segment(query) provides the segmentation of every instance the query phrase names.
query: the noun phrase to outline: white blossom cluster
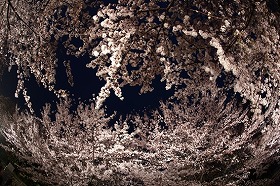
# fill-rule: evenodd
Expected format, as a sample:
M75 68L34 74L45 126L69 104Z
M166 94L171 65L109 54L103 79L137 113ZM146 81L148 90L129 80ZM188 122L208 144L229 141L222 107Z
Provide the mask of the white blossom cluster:
M69 0L58 2L51 0L46 4L37 5L19 0L10 5L5 2L0 4L3 9L10 7L10 18L0 20L5 29L0 28L0 42L6 41L11 64L17 67L18 83L15 95L24 97L29 110L1 116L4 124L0 127L2 133L10 144L2 147L15 153L20 162L24 162L31 166L18 165L18 169L27 174L33 179L51 185L181 185L260 185L273 183L274 177L265 176L266 167L274 161L279 163L280 135L280 113L279 106L280 60L279 15L271 12L265 1L204 1L200 0L184 1L164 0L160 1L128 0L121 0L111 3L100 1L91 4L83 1ZM55 89L57 60L55 51L61 39L68 38L63 44L69 54L78 57L88 54L92 60L85 66L97 70L96 76L105 82L98 95L91 100L82 100L74 111L68 90ZM140 95L154 90L153 81L158 75L166 90L175 92L168 99L159 101L159 108L128 113L114 121L115 115L107 115L105 102L110 96L111 89L119 99L126 99L123 95L126 86L140 86ZM30 75L34 75L38 83L59 97L55 113L47 102L40 116L35 115L28 89L24 86ZM65 62L69 82L74 87L70 64ZM74 37L82 40L84 46L76 47L70 43ZM90 7L97 11L94 15L85 13ZM1 11L2 15L7 16L9 11ZM2 46L0 57L6 52ZM128 133L132 125L135 129ZM24 9L18 9L25 4ZM0 113L4 113L1 106ZM13 9L17 10L18 17Z

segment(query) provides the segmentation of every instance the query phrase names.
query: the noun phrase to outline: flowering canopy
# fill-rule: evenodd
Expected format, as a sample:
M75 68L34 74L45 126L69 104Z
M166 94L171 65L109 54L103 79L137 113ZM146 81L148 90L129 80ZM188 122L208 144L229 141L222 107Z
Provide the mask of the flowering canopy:
M19 167L24 172L29 173L32 179L55 185L89 185L250 185L271 182L276 178L263 176L264 166L279 161L280 134L279 91L280 72L279 12L269 9L271 1L233 0L206 1L198 0L145 0L91 1L56 0L40 1L7 0L0 3L1 16L0 43L1 41L0 58L8 66L17 68L17 86L15 97L23 96L27 106L26 110L17 112L10 117L1 116L5 121L2 132L11 146L4 147L13 151L19 159L28 163ZM90 100L82 100L74 110L70 91L57 86L58 54L61 46L66 49L67 55L78 58L87 55L90 60L85 64L103 83L97 96L93 95ZM160 107L140 112L131 112L117 119L112 126L108 127L114 116L106 113L106 100L115 94L120 100L126 100L123 91L130 86L140 86L139 95L154 91L153 81L157 76L165 85L165 89L174 91L173 96L159 102ZM25 85L31 77L35 77L37 83L58 97L55 114L50 103L46 103L39 117L35 112L29 90ZM75 86L73 62L64 60L64 64L69 84ZM128 131L132 125L134 130Z

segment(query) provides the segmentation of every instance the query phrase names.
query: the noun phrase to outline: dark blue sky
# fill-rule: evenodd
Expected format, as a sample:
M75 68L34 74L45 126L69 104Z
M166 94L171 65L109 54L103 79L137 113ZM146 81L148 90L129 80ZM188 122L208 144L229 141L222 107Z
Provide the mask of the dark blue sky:
M87 68L86 66L91 60L88 54L86 54L78 58L72 56L66 55L66 49L62 46L62 39L58 46L57 52L58 64L56 71L56 84L55 86L56 90L63 89L68 90L73 100L73 105L72 109L75 110L75 106L78 101L89 102L93 94L98 95L101 88L106 82L96 77L96 69ZM123 95L125 99L123 101L114 95L114 91L111 91L111 96L105 101L106 111L109 115L117 111L116 119L122 115L124 116L132 112L143 112L146 108L147 110L159 107L159 101L167 99L174 94L174 89L166 91L165 88L165 82L161 82L158 75L153 81L152 86L154 87L154 91L145 94L139 95L141 86L132 86L127 85L122 88ZM31 74L29 81L24 82L30 96L36 116L41 116L40 112L46 103L51 103L54 110L55 110L55 104L58 100L55 95L36 82L35 77ZM5 72L2 80L0 83L0 93L5 96L13 98L18 103L21 108L26 108L24 100L22 95L17 99L14 98L14 94L16 89L17 81L16 67L13 67L11 72ZM73 88L68 82L65 65L62 63L65 61L69 61L74 82Z

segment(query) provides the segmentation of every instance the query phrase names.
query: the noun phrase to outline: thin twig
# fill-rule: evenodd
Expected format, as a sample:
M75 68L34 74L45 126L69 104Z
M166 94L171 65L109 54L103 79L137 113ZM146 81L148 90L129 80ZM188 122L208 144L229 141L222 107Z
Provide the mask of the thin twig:
M249 13L249 18L247 19L245 24L244 27L240 28L241 31L245 31L243 30L247 29L251 22L255 11L255 6L253 2L252 1L252 0L250 1L251 9ZM226 47L225 51L227 51L235 44L238 39L238 37L241 37L238 35L236 36L231 40L229 45L227 46Z
M7 23L7 27L10 32L10 24L9 19L10 9L10 5L8 4L6 16Z
M205 15L209 17L221 20L223 20L223 18L212 15L208 13L205 13L201 11L195 10L191 8L187 8L188 10L201 14Z
M8 4L14 12L17 18L25 24L23 25L25 25L36 35L38 35L25 21L21 18L12 4L10 0L8 0Z
M163 11L167 11L171 8L173 3L174 3L174 0L171 1L173 2L170 2L168 6L165 8L155 8L151 9L143 10L138 11L137 13L148 12L158 11L162 10Z

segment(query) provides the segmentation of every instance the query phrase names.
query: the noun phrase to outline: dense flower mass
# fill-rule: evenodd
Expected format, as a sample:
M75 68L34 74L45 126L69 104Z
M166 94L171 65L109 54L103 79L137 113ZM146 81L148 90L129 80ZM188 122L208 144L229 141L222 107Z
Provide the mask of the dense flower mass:
M12 151L19 160L18 169L34 180L50 185L226 185L258 185L273 184L279 178L280 120L279 100L280 67L280 5L274 0L216 0L127 0L95 1L66 0L62 1L49 0L43 1L5 0L0 3L0 24L0 66L17 69L17 85L15 96L23 99L26 105L12 113L5 112L5 105L0 103L1 132L10 144L1 146L7 150ZM159 97L168 92L173 94L166 99L161 99L156 107L119 114L122 107L112 111L106 105L114 95L122 102L129 98L124 94L127 87L138 87L140 96L156 91L155 82L158 78L165 88ZM82 67L92 71L102 83L97 94L73 104L77 94L73 93L79 74L75 73L75 68ZM56 96L56 103L45 103L40 112L34 108L35 103L28 84L33 77L42 88ZM67 75L67 81L61 86L59 77L63 72ZM87 79L85 83L89 86L99 87ZM273 2L279 10L270 7ZM60 65L64 66L65 72L60 71ZM152 100L147 100L147 107Z

